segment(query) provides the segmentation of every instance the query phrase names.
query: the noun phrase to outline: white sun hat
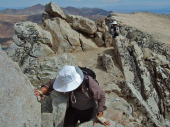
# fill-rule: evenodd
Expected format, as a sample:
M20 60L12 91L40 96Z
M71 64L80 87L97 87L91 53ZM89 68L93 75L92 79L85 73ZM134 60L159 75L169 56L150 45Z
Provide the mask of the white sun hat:
M117 24L117 21L115 20L110 24Z
M67 92L72 91L79 87L80 85L83 81L84 77L83 73L80 68L72 66L66 65L59 71L59 72L53 85L54 90L58 91L59 92Z

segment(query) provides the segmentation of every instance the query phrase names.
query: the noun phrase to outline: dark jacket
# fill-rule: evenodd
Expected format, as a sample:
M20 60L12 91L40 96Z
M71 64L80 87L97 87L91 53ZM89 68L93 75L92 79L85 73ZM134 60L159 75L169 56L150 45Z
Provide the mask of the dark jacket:
M112 27L111 25L110 32L113 37L119 36L120 30L119 32L119 27L117 26Z

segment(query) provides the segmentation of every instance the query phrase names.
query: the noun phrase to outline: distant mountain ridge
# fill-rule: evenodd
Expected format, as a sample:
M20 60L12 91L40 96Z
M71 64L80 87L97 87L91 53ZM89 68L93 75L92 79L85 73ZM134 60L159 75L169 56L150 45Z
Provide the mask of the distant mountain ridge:
M34 5L34 6L22 9L12 9L8 8L3 10L0 10L0 13L4 14L17 15L29 15L42 14L44 11L45 6L40 4L36 4L38 5Z
M77 9L79 8L72 7L68 6L70 7L62 8L61 8L64 12L66 14L79 15L83 16L98 15L108 16L111 12L112 14L112 11L108 11L98 8L83 8Z
M98 15L107 16L113 11L107 11L102 9L96 8L79 8L78 10L78 8L67 6L69 7L64 8L60 8L63 10L65 14L69 14L76 15L85 16ZM4 14L17 15L29 15L42 14L44 12L45 6L40 4L38 4L31 7L29 7L22 9L12 9L8 8L3 10L0 10L0 13Z

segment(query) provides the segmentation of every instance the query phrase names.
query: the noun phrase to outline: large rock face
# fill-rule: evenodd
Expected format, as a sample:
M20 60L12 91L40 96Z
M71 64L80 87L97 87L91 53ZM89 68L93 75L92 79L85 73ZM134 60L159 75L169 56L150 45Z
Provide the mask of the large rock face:
M9 58L7 56L0 48L0 92L1 97L0 108L0 126L3 127L40 127L41 125L41 109L40 104L36 99L36 98L33 94L33 88L29 80L21 71L18 65L15 63Z

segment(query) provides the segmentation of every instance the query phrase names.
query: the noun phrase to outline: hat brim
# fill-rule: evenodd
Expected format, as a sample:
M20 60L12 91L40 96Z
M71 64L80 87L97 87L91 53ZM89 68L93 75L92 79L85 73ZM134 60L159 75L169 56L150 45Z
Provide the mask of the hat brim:
M59 92L69 92L74 90L80 86L84 79L84 75L80 68L76 67L75 68L78 74L76 76L75 80L72 81L72 82L65 84L63 84L59 83L58 78L57 76L56 79L53 85L53 89Z

